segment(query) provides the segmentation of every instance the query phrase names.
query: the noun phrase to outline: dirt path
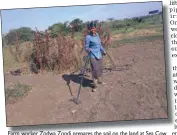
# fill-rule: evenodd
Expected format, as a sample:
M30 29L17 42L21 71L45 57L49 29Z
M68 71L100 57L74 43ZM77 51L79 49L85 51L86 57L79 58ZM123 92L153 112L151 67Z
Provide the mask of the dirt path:
M19 81L22 83L30 84L33 88L28 95L28 96L14 104L6 104L7 126L29 125L46 124L72 123L83 122L110 121L130 120L139 119L167 118L167 111L166 88L165 74L164 53L164 46L162 41L157 41L152 44L151 42L147 43L131 44L111 49L110 51L114 57L117 65L132 64L132 69L105 73L104 80L108 83L104 86L100 86L97 92L93 93L87 83L84 86L82 90L80 99L83 104L77 105L70 101L72 97L66 82L68 75L37 75L19 76L17 77L9 75L5 75L6 86L11 83L15 83ZM71 81L70 84L73 95L76 95L79 85L76 80L77 76L73 75L72 77L74 81Z

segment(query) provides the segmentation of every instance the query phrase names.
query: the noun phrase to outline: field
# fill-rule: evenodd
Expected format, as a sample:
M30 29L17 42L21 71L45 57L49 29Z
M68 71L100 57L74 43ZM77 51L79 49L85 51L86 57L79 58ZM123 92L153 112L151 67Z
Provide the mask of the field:
M125 31L121 30L112 30L112 42L108 50L108 52L111 56L119 70L115 71L109 71L105 72L103 78L107 83L104 85L100 85L98 91L93 93L90 85L91 81L90 71L84 79L84 83L81 92L80 98L81 104L77 105L72 102L71 99L77 96L80 80L78 72L71 74L69 71L57 74L50 72L35 74L30 73L18 76L14 76L9 73L9 69L15 69L20 67L24 67L28 64L24 62L17 63L13 58L8 51L8 47L4 47L4 63L5 85L6 99L6 103L7 125L10 126L27 125L50 124L71 123L88 122L111 121L136 120L141 119L151 119L168 118L167 111L166 85L165 74L165 66L163 34L163 26L158 24L159 25L148 25L150 26L136 29L131 28ZM125 65L130 65L129 70L121 67ZM109 60L107 55L103 59ZM80 38L79 33L76 39Z

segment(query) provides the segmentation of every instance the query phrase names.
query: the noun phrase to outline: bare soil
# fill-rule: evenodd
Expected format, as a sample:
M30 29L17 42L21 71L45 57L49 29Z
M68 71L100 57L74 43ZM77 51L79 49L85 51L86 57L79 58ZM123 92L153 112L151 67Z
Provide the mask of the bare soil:
M103 78L107 85L100 85L97 92L92 92L90 85L92 76L85 78L83 87L81 90L80 100L81 104L78 105L71 101L72 97L76 97L79 86L79 79L77 73L70 76L68 74L58 75L47 74L43 75L33 75L13 76L9 74L5 74L5 87L7 87L11 84L16 84L18 81L22 83L31 85L32 89L27 96L13 103L7 103L6 108L7 126L33 125L44 124L76 123L83 122L113 121L129 120L148 119L168 118L167 111L166 84L165 75L164 46L163 41L159 41L135 43L109 49L109 51L117 66L128 64L132 66L129 70L124 70L108 72L104 73ZM70 85L71 91L69 89L67 83Z

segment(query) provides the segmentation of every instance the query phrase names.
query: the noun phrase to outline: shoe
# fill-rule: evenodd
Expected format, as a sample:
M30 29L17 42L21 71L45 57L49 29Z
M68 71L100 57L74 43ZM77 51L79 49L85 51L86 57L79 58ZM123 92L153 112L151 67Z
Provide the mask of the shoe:
M97 82L99 84L103 84L103 85L107 83L104 82L100 80L102 79L100 77Z
M102 81L98 81L98 84L104 84L102 85L106 84L106 83Z
M97 90L97 88L93 88L92 91L92 92L96 92Z
M97 86L94 82L93 85L93 87L92 92L96 92L97 90Z
M103 82L98 82L98 84L102 84L105 85L107 83Z

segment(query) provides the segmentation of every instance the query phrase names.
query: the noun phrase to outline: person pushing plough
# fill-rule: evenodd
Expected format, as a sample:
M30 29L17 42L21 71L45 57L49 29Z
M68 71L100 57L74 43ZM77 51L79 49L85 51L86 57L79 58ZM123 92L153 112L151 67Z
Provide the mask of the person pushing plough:
M88 54L88 56L90 60L91 69L93 82L93 90L92 90L93 92L97 91L98 84L105 84L107 83L103 82L102 78L103 70L102 60L103 56L101 55L106 55L106 52L101 43L101 40L96 30L96 24L93 22L92 22L88 24L88 29L89 31L87 35L86 34L85 43L85 50Z
M80 104L81 103L79 100L81 89L83 82L88 63L90 62L90 65L93 82L92 89L93 87L92 91L95 92L97 91L98 84L105 84L107 83L103 82L101 78L102 78L103 70L102 59L103 55L107 55L107 54L105 50L102 45L101 40L98 33L97 34L96 27L96 23L92 22L87 25L88 32L87 30L85 34L84 33L83 47L83 51L89 54L85 57L84 56L84 61L85 61L83 66L79 75L81 78L79 87L77 97L72 99L76 104Z

